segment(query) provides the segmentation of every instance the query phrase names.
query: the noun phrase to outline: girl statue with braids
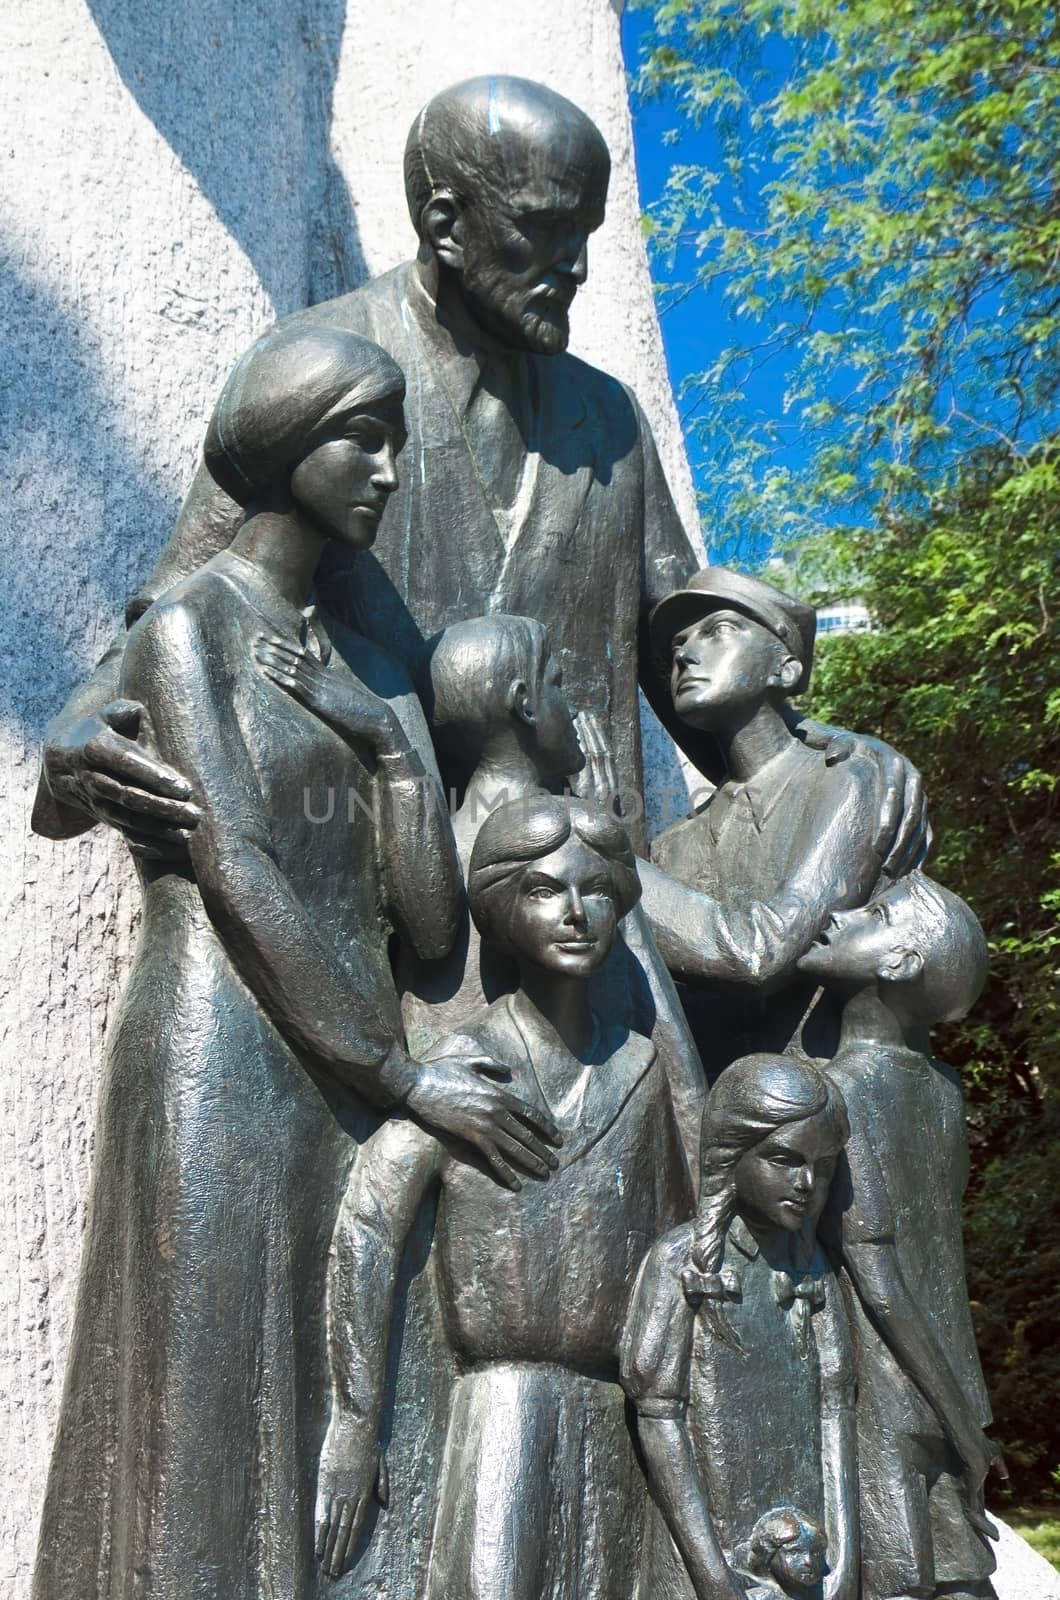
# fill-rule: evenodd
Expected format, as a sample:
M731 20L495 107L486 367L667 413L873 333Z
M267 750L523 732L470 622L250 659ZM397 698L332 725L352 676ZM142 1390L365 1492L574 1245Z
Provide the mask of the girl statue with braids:
M774 1591L814 1600L855 1600L858 1580L853 1354L839 1284L815 1234L836 1161L849 1133L845 1106L837 1090L816 1067L787 1057L758 1054L732 1064L713 1087L704 1114L701 1197L696 1218L661 1238L642 1264L623 1338L622 1379L635 1408L646 1472L670 1534L656 1521L648 1539L639 1595L687 1600L736 1600L755 1579L742 1559L756 1530L770 1514L785 1514L794 1526L823 1530L826 1560L774 1564Z

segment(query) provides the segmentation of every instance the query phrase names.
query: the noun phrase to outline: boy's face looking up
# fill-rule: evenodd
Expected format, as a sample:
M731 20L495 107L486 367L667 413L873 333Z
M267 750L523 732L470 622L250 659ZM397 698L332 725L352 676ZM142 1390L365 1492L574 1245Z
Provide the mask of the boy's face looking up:
M671 693L675 710L682 721L707 731L719 731L743 721L768 698L782 698L798 678L799 668L782 641L767 628L735 609L712 610L674 635L671 645L672 653Z
M895 979L913 977L920 964L918 952L920 933L916 904L908 887L900 881L862 908L833 913L823 931L797 964L799 970L827 981L866 985L878 978Z
M529 865L522 876L507 932L517 957L559 975L588 978L600 968L610 951L616 928L616 912L608 863L574 834L559 848Z

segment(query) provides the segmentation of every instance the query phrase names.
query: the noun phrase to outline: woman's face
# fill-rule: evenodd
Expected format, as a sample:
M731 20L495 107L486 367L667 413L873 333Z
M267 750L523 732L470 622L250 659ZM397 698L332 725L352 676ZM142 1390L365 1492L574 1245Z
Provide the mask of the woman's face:
M396 458L406 439L402 404L396 397L353 414L337 425L335 435L320 444L294 468L289 487L294 505L322 535L356 549L368 548L374 543L379 521L389 496L397 486Z
M518 956L537 966L565 976L588 977L601 967L613 943L617 920L608 862L572 833L564 845L529 865L522 876L509 923L508 934Z
M753 1225L793 1232L821 1215L841 1145L832 1118L825 1110L812 1117L777 1129L741 1157L734 1172L738 1211Z

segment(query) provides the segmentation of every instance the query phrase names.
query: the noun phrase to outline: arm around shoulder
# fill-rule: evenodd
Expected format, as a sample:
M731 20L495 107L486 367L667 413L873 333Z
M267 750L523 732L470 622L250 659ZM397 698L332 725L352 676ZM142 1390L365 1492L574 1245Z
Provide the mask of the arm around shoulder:
M136 854L153 858L185 854L185 833L199 821L183 773L154 759L138 742L141 707L136 701L120 699L118 685L127 635L119 631L88 681L76 689L46 730L41 776L32 821L35 832L53 839L74 838L99 821L120 829ZM242 513L200 465L172 536L145 585L126 607L131 626L168 587L191 573L230 542Z

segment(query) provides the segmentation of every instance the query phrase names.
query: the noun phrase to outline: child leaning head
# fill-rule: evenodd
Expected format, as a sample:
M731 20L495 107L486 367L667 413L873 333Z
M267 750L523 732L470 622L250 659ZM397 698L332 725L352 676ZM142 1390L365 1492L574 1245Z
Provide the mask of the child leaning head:
M881 1001L905 1022L925 1026L962 1017L980 994L988 969L988 947L981 927L967 903L917 870L900 879L862 908L833 914L822 934L798 962L799 970L849 992L875 986Z
M641 894L635 859L626 831L611 814L545 795L534 795L499 807L487 818L477 836L469 865L468 896L472 915L484 942L514 957L522 969L525 963L563 977L588 977L602 965L611 947L618 921L635 905Z
M422 685L432 733L448 766L469 776L487 749L498 742L513 741L530 756L542 783L580 771L585 759L575 730L574 715L563 691L561 665L552 652L547 631L539 621L527 617L498 613L457 622L439 633L428 645L427 681ZM502 752L497 752L501 769L505 764Z

